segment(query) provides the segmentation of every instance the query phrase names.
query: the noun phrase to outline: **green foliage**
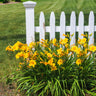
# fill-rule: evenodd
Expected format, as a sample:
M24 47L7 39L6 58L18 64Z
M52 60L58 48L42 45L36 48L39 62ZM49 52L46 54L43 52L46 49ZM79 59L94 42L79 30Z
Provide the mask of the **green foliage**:
M11 80L17 82L17 90L19 89L20 91L25 93L26 95L27 96L67 96L68 94L71 96L86 96L86 94L91 94L89 95L95 96L96 92L96 65L94 61L95 54L96 50L96 46L90 46L84 47L84 45L89 41L86 41L86 38L80 39L78 42L78 47L74 45L72 47L68 46L66 48L66 44L67 44L71 41L66 38L64 39L62 41L62 38L59 42L55 39L54 39L50 41L46 40L42 40L41 42L37 42L35 43L33 42L28 46L25 45L20 42L19 41L12 46L9 46L5 49L11 51L16 54L15 57L20 61L19 65L18 70L15 71L12 78L8 79L8 83ZM57 62L62 59L64 61L62 62ZM27 53L30 54L26 58ZM67 37L69 37L69 35L64 35ZM77 60L82 60L78 62L77 61ZM87 54L86 52L87 49ZM19 55L17 54L20 53ZM61 44L61 48L60 46Z
M30 0L21 0L19 1L24 2L28 1ZM33 2L39 1L41 0L31 0L29 1L35 1Z
M10 2L10 0L0 0L0 2L6 3Z
M21 2L23 0L15 0L15 2Z
M70 68L71 68L71 72L70 70L69 72L70 69L67 70L63 70L66 71L62 74L66 75L62 77L64 78L61 78L62 73L59 75L58 75L55 73L54 73L50 74L50 76L44 80L44 77L48 77L46 76L49 74L45 74L42 78L40 73L35 73L32 71L24 70L24 72L16 74L16 79L19 79L17 80L18 88L16 89L19 89L24 92L26 92L26 95L29 96L36 96L34 95L41 96L49 96L47 95L54 96L67 96L67 94L70 94L72 96L86 96L85 94L87 93L93 96L95 96L96 92L96 71L95 73L96 68L96 64L92 64L90 61L90 64L85 63L87 64L86 65L83 70L76 70L79 71L78 73L76 71L73 75L72 70L71 66ZM31 73L34 76L30 76ZM67 71L68 71L69 71L68 74L67 75ZM39 77L40 79L38 82ZM77 76L76 73L78 74ZM73 77L74 74L74 79ZM52 75L54 74L54 76ZM84 76L81 76L82 75Z

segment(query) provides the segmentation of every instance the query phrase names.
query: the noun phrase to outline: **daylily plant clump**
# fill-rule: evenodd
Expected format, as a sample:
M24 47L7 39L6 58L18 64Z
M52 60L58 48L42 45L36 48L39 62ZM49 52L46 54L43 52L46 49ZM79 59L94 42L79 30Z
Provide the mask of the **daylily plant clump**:
M19 90L26 92L26 95L31 96L35 96L36 94L39 96L63 96L67 96L68 94L74 96L85 96L86 93L89 94L93 95L94 93L96 96L96 65L94 61L96 49L96 46L92 45L89 45L88 47L88 40L86 39L86 35L82 34L84 37L83 39L79 39L78 42L78 44L76 46L75 44L70 46L70 40L68 35L63 34L63 35L65 38L58 41L57 40L56 38L50 41L42 39L40 42L31 42L29 45L29 46L18 41L12 46L10 44L6 49L9 55L11 53L15 54L15 58L20 61L19 63L19 67L15 75L14 74L14 78L16 78L18 87Z

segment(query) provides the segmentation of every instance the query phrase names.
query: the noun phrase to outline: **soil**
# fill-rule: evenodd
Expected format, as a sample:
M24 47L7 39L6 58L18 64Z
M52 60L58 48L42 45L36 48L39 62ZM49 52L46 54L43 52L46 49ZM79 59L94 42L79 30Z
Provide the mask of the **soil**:
M19 3L21 2L16 2L10 1L12 2L4 3L0 3L0 5L12 4Z
M16 93L16 90L15 85L6 85L2 83L0 83L0 96L22 96L18 93Z

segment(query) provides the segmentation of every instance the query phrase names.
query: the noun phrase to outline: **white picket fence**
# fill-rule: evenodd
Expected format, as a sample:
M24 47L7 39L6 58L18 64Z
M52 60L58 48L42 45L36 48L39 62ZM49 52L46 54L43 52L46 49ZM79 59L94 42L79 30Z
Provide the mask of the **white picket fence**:
M63 40L64 36L62 35L66 33L64 32L70 32L70 37L73 33L74 34L71 40L70 45L75 44L76 41L75 36L77 31L79 34L79 38L83 39L82 38L84 37L80 35L85 33L83 32L86 31L89 33L87 34L92 34L92 36L91 36L89 41L89 45L94 44L94 31L96 31L96 26L94 24L94 15L93 11L90 12L89 17L89 24L86 26L84 26L84 15L82 11L80 12L79 17L78 26L76 26L76 16L74 10L71 14L70 19L70 26L66 26L66 17L64 12L61 12L60 21L60 26L55 26L55 16L54 12L51 12L50 19L50 26L45 26L45 19L44 14L42 11L40 14L39 22L39 26L36 26L35 28L34 13L34 8L36 4L36 2L28 1L23 3L26 11L26 43L29 45L30 42L35 41L35 32L39 32L40 34L39 40L44 39L45 39L45 32L50 32L50 40L55 38L55 32L60 32L60 39L61 37Z

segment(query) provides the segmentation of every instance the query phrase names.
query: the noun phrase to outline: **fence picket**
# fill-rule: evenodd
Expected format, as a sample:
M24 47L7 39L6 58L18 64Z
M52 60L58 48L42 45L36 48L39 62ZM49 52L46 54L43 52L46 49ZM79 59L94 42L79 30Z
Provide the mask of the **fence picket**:
M94 14L92 10L89 15L89 36L91 34L93 35L88 37L89 39L89 45L94 44L94 28L95 30L94 23Z
M44 13L42 12L41 11L39 20L40 30L40 36L39 40L40 42L42 38L43 39L45 40L45 22Z
M70 29L71 27L70 36L70 40L71 38L70 45L76 44L75 43L75 37L76 25L76 18L74 10L71 14L70 23ZM72 35L73 35L73 36L72 37Z
M65 14L66 13L62 12L60 18L60 38L64 39L65 37L62 35L66 33L65 32L66 28L65 30L66 26L65 28L66 24L65 26L66 22Z
M79 38L83 39L82 38L84 37L80 35L85 33L84 32L88 31L87 32L89 33L88 37L89 35L88 40L90 36L90 38L89 43L87 44L91 45L94 44L94 31L96 31L96 25L94 25L94 15L93 11L90 12L89 17L89 24L85 26L84 23L84 15L82 11L79 14L79 19L78 26L76 26L76 16L74 10L71 14L70 21L70 26L66 26L66 22L65 13L63 12L61 12L60 21L60 26L55 26L55 16L54 12L51 12L50 19L50 24L49 26L45 26L45 21L44 14L45 13L41 12L39 20L39 26L33 26L35 25L34 22L35 24L34 19L34 10L36 3L37 2L28 1L23 3L25 8L26 14L26 43L29 45L30 42L35 41L35 32L40 32L40 36L39 40L44 39L45 39L45 32L50 32L50 40L55 38L55 32L60 32L60 38L64 39L65 37L61 35L65 34L65 32L70 32L70 40L71 38L70 45L76 44L75 43L76 39L75 38L76 30L79 34Z
M55 16L54 12L51 12L50 19L50 40L55 38Z
M83 34L84 34L84 15L82 11L79 13L79 22L78 23L79 29L78 36L79 34L78 38L79 36L78 40L80 38L81 39L84 37L80 35Z

